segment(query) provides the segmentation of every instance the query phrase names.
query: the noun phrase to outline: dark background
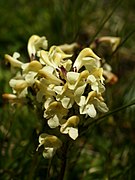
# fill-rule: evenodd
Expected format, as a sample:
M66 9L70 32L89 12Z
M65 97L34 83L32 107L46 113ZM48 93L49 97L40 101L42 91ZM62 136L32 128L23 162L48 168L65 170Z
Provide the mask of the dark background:
M80 0L76 1L66 0L28 0L0 0L0 97L0 175L0 179L4 180L17 179L29 180L32 179L41 180L46 178L47 169L49 161L44 159L41 154L36 155L35 150L38 144L37 133L40 122L35 113L27 107L13 107L2 99L2 93L12 92L9 87L8 82L12 76L9 65L6 65L4 61L4 53L12 55L15 51L21 54L22 61L28 62L27 47L27 43L30 36L36 34L40 36L44 36L48 39L49 47L52 45L58 45L66 43L79 42L83 47L87 46L96 38L104 36L117 36L121 38L121 45L116 53L110 56L107 51L102 48L97 50L97 53L103 54L107 61L112 67L113 71L118 77L118 82L113 85L107 84L106 87L105 99L111 111L126 104L131 102L135 97L135 12L135 0L126 1L104 0ZM70 179L97 180L104 179L133 180L135 176L135 108L133 106L113 114L100 124L96 126L94 130L83 137L82 142L87 139L87 142L83 148L81 153L76 162L76 164L69 175ZM76 152L73 151L70 156L71 160ZM53 179L57 179L55 177L56 172L54 172Z

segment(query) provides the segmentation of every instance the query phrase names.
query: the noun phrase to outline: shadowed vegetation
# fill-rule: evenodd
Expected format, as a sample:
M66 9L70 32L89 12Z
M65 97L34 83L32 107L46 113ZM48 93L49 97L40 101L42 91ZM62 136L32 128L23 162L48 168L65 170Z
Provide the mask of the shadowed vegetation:
M106 84L106 91L104 95L106 103L111 111L129 104L135 99L135 48L134 44L135 34L135 2L132 0L128 1L100 0L91 0L87 1L81 0L76 1L66 0L49 0L44 1L40 0L35 1L17 0L8 1L1 0L0 3L0 56L0 145L0 180L18 179L27 180L41 180L46 179L50 175L51 179L57 179L57 174L59 170L60 161L58 157L62 156L58 152L51 161L47 160L42 157L42 152L35 152L38 145L38 134L41 128L41 120L38 115L33 109L31 104L20 106L14 106L2 99L2 93L12 93L8 83L13 75L9 65L5 64L4 57L6 53L11 55L16 51L20 53L25 62L29 61L27 53L27 42L30 36L34 34L47 37L49 43L49 47L54 44L58 45L66 43L78 42L81 48L87 47L97 39L103 36L115 36L121 38L121 43L113 54L105 43L95 48L96 54L105 58L107 62L112 66L112 71L118 76L118 82L114 84ZM134 166L135 158L135 105L127 107L104 117L100 123L94 124L86 134L81 136L81 138L76 140L73 147L70 147L70 152L67 156L67 167L65 179L92 180L128 180L133 180L135 176Z

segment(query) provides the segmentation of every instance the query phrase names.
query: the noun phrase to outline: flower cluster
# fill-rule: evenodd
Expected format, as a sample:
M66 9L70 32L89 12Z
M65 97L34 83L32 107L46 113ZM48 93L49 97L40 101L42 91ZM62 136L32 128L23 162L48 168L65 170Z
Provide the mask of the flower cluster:
M18 98L27 97L29 92L29 88L32 88L37 102L42 104L44 111L43 117L47 120L48 126L52 129L59 128L60 133L64 134L68 134L71 139L75 140L78 136L78 126L81 120L80 116L95 118L97 115L98 111L103 112L103 113L108 111L107 107L102 96L102 94L105 90L104 84L103 69L101 66L101 59L88 47L81 50L75 60L73 60L73 49L78 45L75 43L70 45L52 46L48 50L48 43L45 37L41 37L34 35L29 38L28 44L28 52L30 60L28 63L24 63L19 60L20 54L16 52L11 56L6 54L5 58L11 65L12 67L21 70L17 72L15 77L11 79L9 83L13 90L14 95ZM44 151L43 153L44 157L50 157L54 154L57 149L61 147L62 143L60 139L54 135L44 133L39 136L39 147L44 144Z

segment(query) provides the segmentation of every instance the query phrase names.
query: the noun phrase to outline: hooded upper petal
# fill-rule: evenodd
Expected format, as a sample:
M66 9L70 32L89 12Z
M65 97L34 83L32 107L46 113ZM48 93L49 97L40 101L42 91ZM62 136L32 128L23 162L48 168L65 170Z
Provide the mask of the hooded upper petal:
M64 124L62 124L60 129L61 133L65 134L69 134L69 135L74 141L78 136L78 128L77 127L79 123L79 117L74 115L75 116L72 116L69 118L68 119Z
M35 59L36 57L35 56L38 50L43 49L41 48L46 49L47 49L48 45L48 43L46 39L47 38L43 36L43 37L38 36L36 35L32 35L29 39L28 44L28 48L27 46L29 56L31 59Z
M80 52L73 65L73 68L77 69L78 72L79 70L82 66L85 66L86 69L90 71L92 71L92 69L93 69L100 66L100 61L99 63L100 58L91 50L93 49L87 48L84 49Z

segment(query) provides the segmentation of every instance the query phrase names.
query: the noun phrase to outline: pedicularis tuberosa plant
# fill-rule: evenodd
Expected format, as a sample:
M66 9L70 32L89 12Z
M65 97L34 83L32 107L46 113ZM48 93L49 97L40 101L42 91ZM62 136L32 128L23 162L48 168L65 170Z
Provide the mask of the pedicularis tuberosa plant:
M41 37L34 35L30 37L28 44L28 59L26 63L19 61L20 54L16 52L11 56L7 54L5 56L5 60L10 63L11 67L16 71L16 75L8 82L13 91L13 94L3 94L3 97L9 99L13 103L22 102L20 101L30 102L36 110L41 112L43 118L41 122L44 126L39 134L39 144L35 150L36 151L42 150L43 158L51 158L56 155L57 152L62 152L62 156L67 153L68 144L73 143L81 134L84 126L90 121L100 116L108 111L108 107L104 101L103 95L105 92L105 83L108 82L116 81L117 77L111 72L111 66L106 63L105 60L100 58L92 49L95 48L97 41L89 46L83 49L76 43L60 45L60 46L53 45L48 50L48 42L46 37ZM109 42L114 52L119 43L120 39L116 37L103 37L98 39L98 43L105 42ZM64 166L61 175L61 180L64 175Z

